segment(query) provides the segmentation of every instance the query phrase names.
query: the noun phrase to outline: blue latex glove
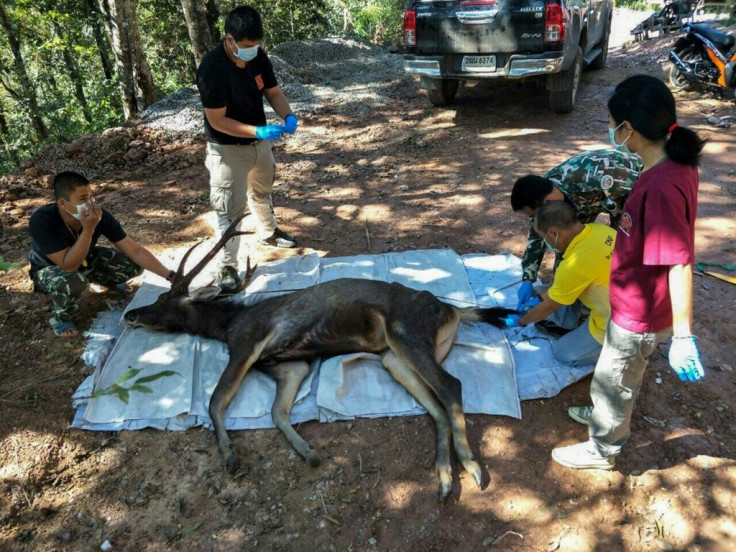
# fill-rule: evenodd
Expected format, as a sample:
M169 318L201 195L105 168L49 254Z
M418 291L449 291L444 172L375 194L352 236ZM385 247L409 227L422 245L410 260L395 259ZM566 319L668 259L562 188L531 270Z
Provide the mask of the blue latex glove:
M285 127L282 125L267 125L256 127L255 138L262 140L278 140L282 136L285 131Z
M532 298L533 292L533 286L531 282L527 281L523 281L517 293L518 298L518 302L516 310L520 311L523 304L527 302Z
M681 380L686 382L700 380L704 375L704 371L694 335L686 337L673 337L669 352L669 364Z
M298 121L297 117L293 114L288 114L284 120L284 128L286 132L293 135L296 130L298 125Z
M519 311L525 313L532 309L534 307L541 303L541 299L539 296L535 296L526 302L520 305Z
M502 319L506 327L510 328L520 326L519 321L522 315L518 314L511 314Z

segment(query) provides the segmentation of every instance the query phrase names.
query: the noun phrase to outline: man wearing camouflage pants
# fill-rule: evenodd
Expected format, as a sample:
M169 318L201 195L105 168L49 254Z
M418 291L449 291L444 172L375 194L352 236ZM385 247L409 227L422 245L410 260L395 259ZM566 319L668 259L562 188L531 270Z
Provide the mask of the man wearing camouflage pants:
M50 295L52 300L52 315L50 323L56 335L68 337L77 334L74 318L79 309L79 299L91 281L119 292L130 291L126 281L142 273L146 269L172 282L176 275L159 262L149 251L132 240L125 232L118 221L105 209L98 206L92 197L92 190L87 179L78 172L60 172L54 179L55 202L41 207L30 217L29 228L32 240L30 257L31 267L30 275L37 290ZM95 246L101 236L106 237L116 249Z
M527 245L522 261L522 283L518 293L518 310L523 311L533 305L526 305L533 297L533 286L546 249L543 239L534 229L534 219L537 209L544 204L553 201L564 200L575 209L579 221L584 224L593 223L601 212L609 215L611 228L616 228L625 200L642 169L642 163L638 157L627 152L608 149L585 152L575 155L547 172L544 176L528 175L518 179L514 184L511 195L512 209L529 217L530 226L527 237ZM536 323L536 328L560 336L579 325L581 304L577 302L571 306L558 309L549 320ZM557 253L555 268L562 257Z

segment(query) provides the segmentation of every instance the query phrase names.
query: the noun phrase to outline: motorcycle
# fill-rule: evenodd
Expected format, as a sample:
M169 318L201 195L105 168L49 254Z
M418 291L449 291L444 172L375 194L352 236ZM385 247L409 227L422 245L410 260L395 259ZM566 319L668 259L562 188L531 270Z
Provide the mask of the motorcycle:
M682 28L687 35L678 39L669 54L669 58L673 64L670 71L669 81L674 90L682 90L698 86L705 88L717 90L724 96L729 95L733 98L736 84L736 37L705 25L692 23L688 23Z

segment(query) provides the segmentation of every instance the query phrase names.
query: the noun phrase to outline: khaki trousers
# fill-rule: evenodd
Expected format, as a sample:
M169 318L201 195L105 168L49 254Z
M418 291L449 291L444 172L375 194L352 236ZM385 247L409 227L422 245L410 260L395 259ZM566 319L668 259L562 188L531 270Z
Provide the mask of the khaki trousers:
M246 145L224 145L208 142L205 165L210 174L210 202L217 216L217 224L219 236L225 231L233 220L245 212L246 204L255 219L258 232L265 236L271 235L277 226L272 207L271 197L275 175L275 163L271 149L271 142L266 140ZM237 267L237 254L241 240L237 237L228 242L224 248L221 264Z
M671 328L649 333L635 333L620 327L610 320L608 325L603 347L593 375L590 392L594 407L589 422L589 434L599 453L606 457L617 456L630 436L630 423L636 400L640 390L644 372L648 364L648 359L659 343L671 336Z

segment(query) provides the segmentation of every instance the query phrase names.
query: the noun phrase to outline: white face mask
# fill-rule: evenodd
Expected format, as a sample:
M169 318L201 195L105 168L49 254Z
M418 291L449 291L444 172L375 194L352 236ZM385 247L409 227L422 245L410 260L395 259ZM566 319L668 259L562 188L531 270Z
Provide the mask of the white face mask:
M88 211L88 206L86 202L81 204L75 205L76 209L76 212L72 212L65 208L65 211L71 215L74 218L79 221L81 221L82 215L85 210ZM69 202L65 202L71 204L69 205L74 205Z
M240 48L237 44L232 36L229 37L235 45L235 49L232 54L239 59L243 61L248 62L254 59L257 55L259 46L257 45L250 47Z

